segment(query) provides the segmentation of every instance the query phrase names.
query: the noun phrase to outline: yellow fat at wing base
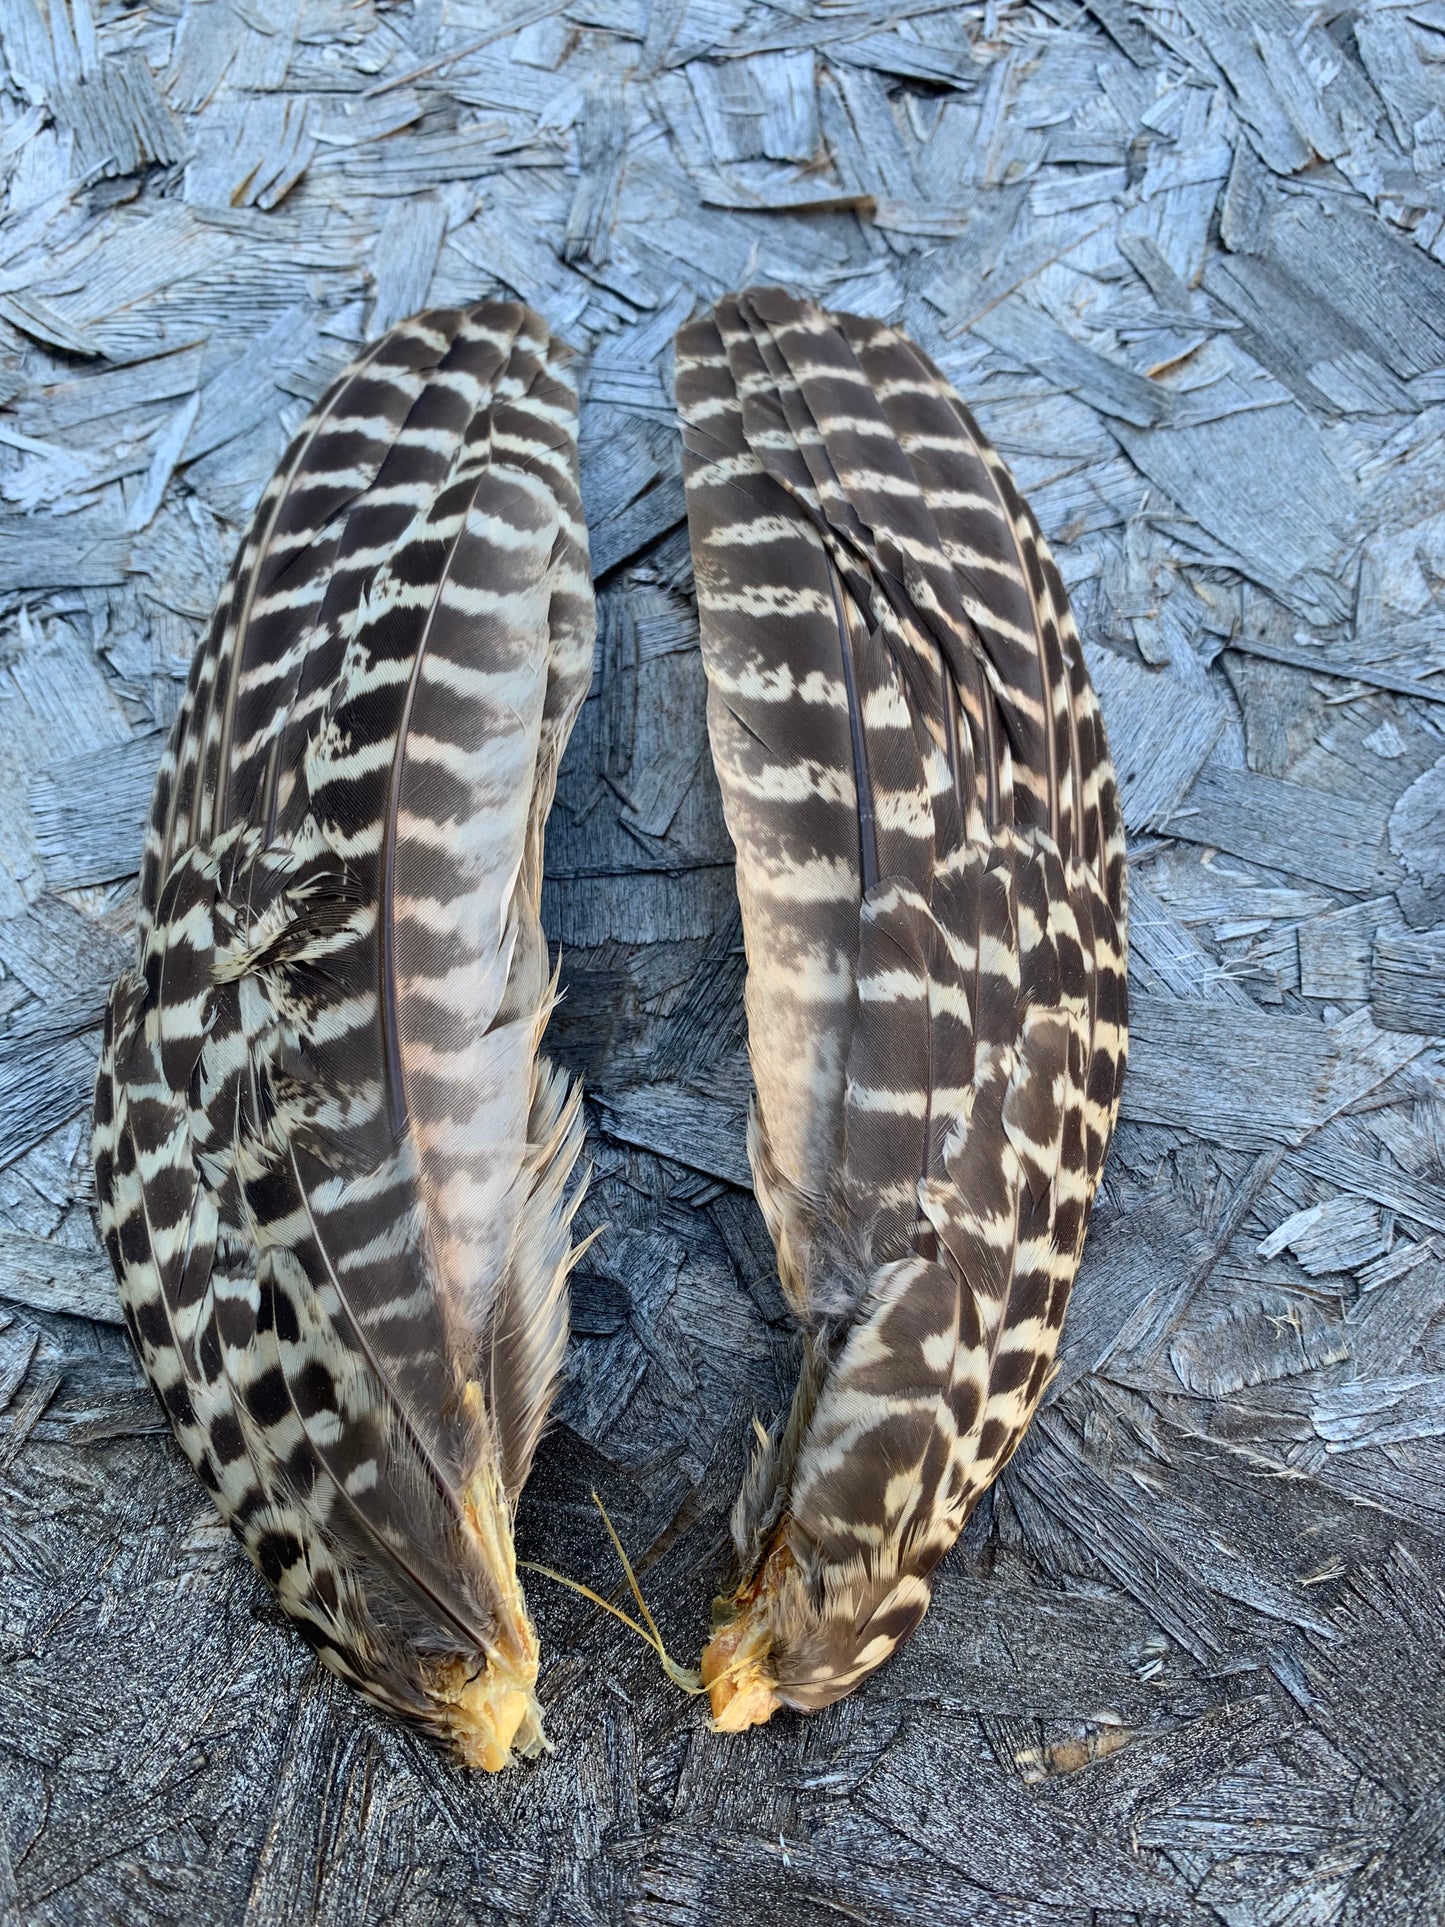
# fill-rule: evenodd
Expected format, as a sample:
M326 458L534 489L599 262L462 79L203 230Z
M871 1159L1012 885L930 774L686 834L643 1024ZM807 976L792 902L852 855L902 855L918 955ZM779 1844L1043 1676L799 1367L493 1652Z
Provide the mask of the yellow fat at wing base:
M549 1748L535 1691L540 1653L518 1578L512 1531L512 1511L493 1462L487 1458L473 1477L465 1498L464 1515L478 1554L500 1597L496 1636L483 1671L470 1674L461 1658L441 1662L432 1673L430 1688L450 1737L467 1765L488 1772L501 1771L516 1756L527 1758ZM481 1414L480 1388L469 1383L463 1398L475 1413Z
M548 1747L534 1690L537 1667L536 1644L519 1666L495 1654L482 1673L468 1680L462 1661L452 1661L433 1678L432 1694L440 1703L448 1735L467 1766L493 1773L505 1768L515 1756L531 1757Z
M753 1725L766 1723L781 1703L766 1666L771 1630L750 1613L718 1631L705 1649L699 1667L709 1694L713 1730L721 1732L740 1732Z
M709 1693L713 1729L722 1732L736 1732L767 1721L782 1702L772 1664L775 1612L779 1598L795 1571L795 1561L787 1543L785 1527L780 1527L772 1548L753 1577L746 1581L731 1601L717 1601L714 1617L715 1631L699 1662L702 1680Z

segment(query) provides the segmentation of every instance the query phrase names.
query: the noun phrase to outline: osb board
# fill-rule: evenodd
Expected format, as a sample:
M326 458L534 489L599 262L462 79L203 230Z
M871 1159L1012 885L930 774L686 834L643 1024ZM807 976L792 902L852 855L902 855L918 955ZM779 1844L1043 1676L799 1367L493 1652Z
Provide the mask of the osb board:
M1445 1546L1445 1104L1438 1047L1445 940L1445 667L1436 603L1445 557L1445 6L1213 0L934 4L934 0L597 0L508 11L489 0L155 0L150 6L9 0L0 9L0 621L0 1920L7 1922L810 1922L1404 1924L1445 1917ZM925 1627L895 1663L831 1713L720 1739L618 1626L535 1580L554 1755L497 1783L470 1778L315 1672L174 1452L126 1348L92 1225L84 1120L105 986L127 952L141 820L161 738L233 546L292 424L358 342L423 303L520 293L588 353L583 458L602 613L596 684L569 754L550 836L546 912L567 982L554 1045L586 1078L599 1240L576 1282L568 1387L520 1514L521 1551L610 1586L617 1577L588 1492L610 1505L675 1651L697 1650L751 1419L786 1399L795 1355L743 1155L742 971L729 854L707 756L667 348L676 324L717 292L766 278L902 322L939 358L1011 462L1061 557L1105 700L1133 834L1135 1047L1121 1126L1047 1410L947 1565Z

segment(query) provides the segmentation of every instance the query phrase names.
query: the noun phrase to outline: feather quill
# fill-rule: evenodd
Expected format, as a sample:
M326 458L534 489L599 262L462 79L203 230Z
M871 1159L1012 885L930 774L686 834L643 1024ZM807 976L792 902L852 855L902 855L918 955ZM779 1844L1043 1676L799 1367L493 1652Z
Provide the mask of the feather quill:
M576 399L567 349L518 303L425 312L373 345L316 406L265 492L196 660L156 787L143 861L137 963L112 990L97 1086L93 1146L101 1220L133 1339L180 1443L238 1537L322 1662L383 1706L450 1739L469 1763L492 1770L545 1745L536 1697L537 1645L516 1573L511 1518L551 1403L565 1342L580 1093L538 1051L555 992L539 916L543 832L561 752L591 677L594 610L577 482Z
M895 329L758 288L724 301L677 337L676 383L714 756L736 857L748 964L746 1004L756 1095L748 1142L757 1191L805 1344L800 1381L787 1422L762 1441L732 1516L739 1576L702 1661L717 1725L726 1730L837 1700L886 1659L924 1615L936 1565L1021 1438L1047 1381L1116 1112L1126 1050L1124 843L1109 752L1060 575L1010 475L935 365Z

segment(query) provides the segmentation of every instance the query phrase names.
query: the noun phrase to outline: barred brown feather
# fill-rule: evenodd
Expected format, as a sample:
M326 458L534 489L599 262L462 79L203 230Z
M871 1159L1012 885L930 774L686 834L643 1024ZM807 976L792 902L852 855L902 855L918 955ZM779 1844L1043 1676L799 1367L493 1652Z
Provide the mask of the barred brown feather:
M788 1422L762 1443L732 1517L741 1578L703 1659L717 1726L728 1729L837 1700L886 1659L923 1617L936 1564L1022 1437L1048 1377L1116 1112L1126 1050L1124 842L1109 752L1062 583L1040 531L1002 462L933 364L896 330L760 288L729 299L678 335L676 375L713 750L734 845L748 959L747 1013L756 1095L749 1145L756 1187L804 1339L804 1366Z
M577 482L576 401L566 350L525 307L496 303L424 313L375 344L318 404L266 490L199 654L156 786L143 863L138 958L110 997L92 1140L102 1223L132 1335L181 1444L246 1549L323 1662L382 1705L450 1737L470 1763L493 1769L544 1744L534 1692L537 1646L517 1579L510 1520L551 1401L564 1345L580 1095L537 1050L555 993L539 918L542 836L560 754L590 679L594 613Z

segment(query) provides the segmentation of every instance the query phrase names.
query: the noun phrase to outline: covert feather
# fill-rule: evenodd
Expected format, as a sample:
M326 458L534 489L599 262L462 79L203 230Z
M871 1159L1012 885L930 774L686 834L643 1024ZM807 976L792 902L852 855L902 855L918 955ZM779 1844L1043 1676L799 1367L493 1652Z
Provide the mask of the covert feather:
M936 1564L1021 1438L1046 1384L1117 1109L1126 1049L1124 841L1105 736L1058 570L1010 475L937 368L896 330L760 288L729 299L678 335L676 378L714 757L734 845L748 961L747 1012L756 1097L748 1143L757 1190L805 1343L800 1381L787 1422L763 1438L732 1518L740 1576L702 1661L717 1725L727 1730L838 1699L887 1658L924 1615Z
M555 994L539 917L542 839L559 757L590 678L594 613L577 485L576 400L566 349L520 304L423 313L374 344L322 399L268 486L198 655L156 787L143 863L137 963L113 987L97 1087L93 1147L102 1225L132 1336L182 1447L283 1606L325 1664L380 1704L449 1738L469 1763L492 1770L545 1745L534 1690L538 1655L512 1552L512 1514L549 1408L564 1346L580 1095L537 1049Z

